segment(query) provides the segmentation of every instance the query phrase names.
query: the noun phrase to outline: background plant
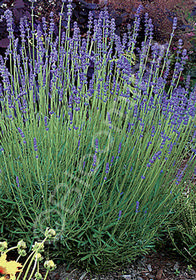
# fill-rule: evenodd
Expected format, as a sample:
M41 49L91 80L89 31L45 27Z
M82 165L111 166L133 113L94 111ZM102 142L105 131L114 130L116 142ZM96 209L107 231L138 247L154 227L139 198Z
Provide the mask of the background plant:
M189 55L189 59L187 64L185 68L185 77L186 79L187 75L190 75L191 81L190 86L194 88L194 87L196 84L196 68L195 64L196 58L196 17L195 8L191 13L187 13L187 17L186 17L189 24L193 27L192 31L186 34L189 39L190 43L191 43L191 47L188 54Z
M141 254L145 254L155 246L155 237L181 213L182 209L177 207L177 198L181 196L184 188L184 183L191 175L194 169L195 157L194 147L190 152L190 158L184 171L178 172L183 156L188 154L185 147L189 140L194 140L195 120L195 91L189 92L189 84L184 88L177 86L186 60L186 51L180 49L170 87L166 93L165 86L170 64L169 55L170 41L166 50L160 49L152 43L153 28L151 20L146 13L146 29L145 38L141 48L139 69L135 74L134 84L130 79L133 66L124 54L126 50L132 57L139 28L140 19L139 15L141 7L137 11L133 32L129 31L122 43L116 34L114 20L109 21L107 12L101 13L97 22L89 13L89 29L87 40L81 39L79 31L75 22L73 37L70 37L71 2L69 2L67 27L66 32L61 33L61 14L59 26L59 37L52 43L53 25L52 13L48 34L43 18L43 32L39 25L35 34L32 9L31 33L27 20L20 21L22 47L19 55L16 50L19 37L14 41L10 11L6 11L10 43L7 53L7 57L10 64L10 74L6 67L6 61L0 57L0 69L3 80L1 89L2 105L0 124L3 130L1 142L0 167L1 171L0 206L4 210L0 212L1 230L5 237L13 241L18 235L31 245L34 239L40 238L45 227L53 227L57 232L57 238L51 255L58 260L66 260L96 270L113 269L125 261L129 262ZM94 74L89 84L86 76L90 61L94 61ZM150 49L152 50L152 59L148 68L146 66ZM176 27L176 18L171 36L171 41ZM133 87L134 101L131 96L130 85ZM94 33L90 41L91 27L94 27Z
M195 189L195 185L192 184L186 191L185 194L187 196L182 196L179 200L179 207L183 207L185 209L184 210L180 216L175 224L175 231L174 228L171 232L170 227L168 227L168 231L170 235L173 244L176 251L182 255L188 261L195 264L196 262L195 243L196 245L196 223L195 216L196 218L195 207L195 198L196 194Z

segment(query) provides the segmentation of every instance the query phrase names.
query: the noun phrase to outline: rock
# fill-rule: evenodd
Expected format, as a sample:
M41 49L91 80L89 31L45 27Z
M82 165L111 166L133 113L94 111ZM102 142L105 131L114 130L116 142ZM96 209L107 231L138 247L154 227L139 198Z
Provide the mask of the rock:
M121 276L127 280L131 280L131 275L123 275Z
M138 280L144 280L142 277L138 276L137 279Z
M152 274L148 275L149 280L153 280L155 277L155 275L150 275Z
M180 263L176 262L173 268L174 270L175 271L179 269L179 264Z
M148 264L147 267L150 273L151 271L152 273L152 268L150 264Z
M158 270L158 271L155 278L157 280L161 280L162 279L163 269L162 269Z

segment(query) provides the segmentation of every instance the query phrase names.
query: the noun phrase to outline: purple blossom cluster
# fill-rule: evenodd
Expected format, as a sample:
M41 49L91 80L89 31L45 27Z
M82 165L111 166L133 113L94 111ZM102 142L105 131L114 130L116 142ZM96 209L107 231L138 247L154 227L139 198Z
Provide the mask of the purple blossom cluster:
M35 136L33 140L34 145L34 149L36 153L38 150L37 145L37 141ZM38 158L38 155L36 155L36 158Z
M26 137L25 136L22 130L18 127L18 130L22 138ZM24 145L26 142L24 139L23 141Z
M106 163L106 168L105 170L106 176L109 172L109 162ZM105 176L104 179L105 180L108 178Z

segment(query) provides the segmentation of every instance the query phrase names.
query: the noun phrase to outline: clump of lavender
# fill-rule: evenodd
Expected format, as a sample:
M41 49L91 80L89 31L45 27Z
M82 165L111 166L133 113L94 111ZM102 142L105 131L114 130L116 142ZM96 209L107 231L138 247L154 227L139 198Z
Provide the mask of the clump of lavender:
M20 24L22 46L18 54L17 46L20 39L13 36L11 11L6 11L5 15L8 25L10 43L5 60L0 56L0 73L3 81L0 88L1 102L0 124L3 129L0 154L0 165L1 193L0 204L13 211L16 225L15 236L19 233L27 242L31 242L32 234L40 237L45 226L55 228L59 236L59 242L64 245L58 252L58 258L69 256L69 261L80 263L99 270L111 269L111 262L117 265L121 262L132 260L142 253L147 253L150 248L155 245L155 239L162 225L167 226L182 210L176 208L176 198L181 195L185 181L193 171L195 160L195 147L191 147L191 155L183 176L179 179L176 168L181 162L183 156L186 152L185 146L190 139L195 140L195 112L196 88L189 93L188 81L185 89L177 85L187 59L186 50L182 50L179 43L179 51L171 84L167 92L165 87L170 68L170 56L169 47L176 28L176 18L174 22L172 34L166 50L152 44L153 32L152 20L145 16L146 22L145 38L141 48L139 70L133 74L133 66L123 53L128 52L130 57L134 52L139 29L141 5L137 10L133 32L129 29L128 35L124 36L122 44L120 37L115 34L115 21L109 18L107 10L100 13L98 21L89 12L89 28L86 39L82 37L75 21L72 38L70 32L71 0L68 4L67 23L66 33L61 31L61 23L65 1L63 1L60 17L59 32L58 38L53 38L54 25L52 13L48 29L44 17L42 26L38 25L35 30L33 19L33 0L32 2L32 20L31 31L28 22L24 17ZM94 72L89 84L87 78L88 66L94 64ZM6 228L7 213L0 213L0 219ZM152 60L147 68L147 61L150 48L152 52ZM134 87L134 100L131 96L130 86ZM10 61L10 72L6 66L6 60ZM134 86L130 78L135 75Z

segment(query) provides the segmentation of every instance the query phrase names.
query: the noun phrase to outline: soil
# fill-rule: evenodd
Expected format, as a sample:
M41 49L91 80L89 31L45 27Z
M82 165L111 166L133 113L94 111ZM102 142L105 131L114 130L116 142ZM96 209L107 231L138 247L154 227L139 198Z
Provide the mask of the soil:
M160 251L154 252L144 257L139 258L138 260L128 265L123 266L117 270L111 271L105 274L93 274L75 267L72 267L66 270L66 263L58 266L57 269L49 273L47 280L111 280L119 280L123 279L130 280L180 280L196 279L196 266L188 267L188 264L183 261L179 255L170 253L165 249Z

